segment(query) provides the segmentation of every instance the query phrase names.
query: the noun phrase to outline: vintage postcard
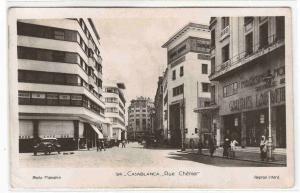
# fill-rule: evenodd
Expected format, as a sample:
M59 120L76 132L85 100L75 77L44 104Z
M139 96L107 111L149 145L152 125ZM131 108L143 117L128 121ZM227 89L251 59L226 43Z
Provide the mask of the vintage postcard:
M10 141L10 185L12 189L22 190L26 189L74 189L163 188L223 189L268 188L291 188L294 184L294 168L292 60L292 14L290 8L253 8L165 7L98 7L94 8L10 8L8 12L9 51Z

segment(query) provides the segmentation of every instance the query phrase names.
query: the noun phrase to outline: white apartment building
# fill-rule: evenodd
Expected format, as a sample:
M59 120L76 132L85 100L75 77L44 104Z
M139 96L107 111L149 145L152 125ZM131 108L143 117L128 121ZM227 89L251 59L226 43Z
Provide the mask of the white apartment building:
M210 33L208 26L194 23L189 23L180 30L167 41L162 47L167 48L168 64L167 88L168 102L168 127L170 131L170 142L173 146L180 147L183 139L187 144L192 137L196 143L199 139L198 130L201 121L198 116L193 110L200 103L210 102L210 96L209 87L210 82L208 76L210 73L210 59L209 55L210 47Z
M124 96L123 89L125 89L125 84L123 83L118 83L114 84L110 83L112 84L106 84L104 87L104 94L106 105L105 113L105 117L109 120L112 125L110 125L112 126L107 128L108 130L103 132L108 136L108 140L120 141L124 139L127 139L127 133L125 123L125 115L126 111L125 110L126 100Z
M18 20L17 25L18 41L17 39L18 63L19 121L19 152L31 151L33 144L37 142L40 138L53 137L57 138L63 149L74 150L87 145L91 146L95 146L97 138L102 138L101 127L104 120L104 114L105 104L102 95L102 59L100 55L100 50L99 35L91 19L81 19L46 19Z

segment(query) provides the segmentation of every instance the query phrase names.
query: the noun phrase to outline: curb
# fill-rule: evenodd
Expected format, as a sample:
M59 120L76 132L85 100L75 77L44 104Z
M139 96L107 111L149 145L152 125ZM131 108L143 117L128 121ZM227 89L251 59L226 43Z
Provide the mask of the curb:
M256 160L245 159L237 158L234 159L230 158L225 158L221 156L212 156L215 157L225 159L233 160L244 161L259 163L269 164L280 165L285 166L288 164L282 163L271 162L267 162ZM210 157L210 155L205 154L201 154L189 152L183 151L177 151L180 152L191 154L205 156Z

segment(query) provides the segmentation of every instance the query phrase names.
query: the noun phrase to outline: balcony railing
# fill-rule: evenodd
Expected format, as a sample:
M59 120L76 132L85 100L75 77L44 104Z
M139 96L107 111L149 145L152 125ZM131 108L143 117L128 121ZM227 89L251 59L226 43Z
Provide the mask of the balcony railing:
M230 31L230 27L228 24L228 26L224 28L221 32L220 40L222 41L223 39L229 35Z
M276 36L277 35L272 35L267 38L267 40L268 41L260 42L252 47L252 49L248 49L245 51L243 51L236 55L231 58L225 62L217 66L215 66L215 72L210 75L210 79L212 80L217 77L233 69L250 61L267 53L273 50L282 45L284 45L284 37Z

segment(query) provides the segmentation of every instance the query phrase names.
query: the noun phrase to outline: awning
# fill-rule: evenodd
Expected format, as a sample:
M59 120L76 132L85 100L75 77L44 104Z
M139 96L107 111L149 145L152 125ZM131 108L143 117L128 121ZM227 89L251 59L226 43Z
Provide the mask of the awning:
M95 126L94 125L90 124L93 129L98 135L98 139L103 139L104 138L102 132L98 131L100 130Z
M213 106L201 107L195 108L193 111L197 113L199 113L211 111L219 109L219 106L217 105L211 105Z

